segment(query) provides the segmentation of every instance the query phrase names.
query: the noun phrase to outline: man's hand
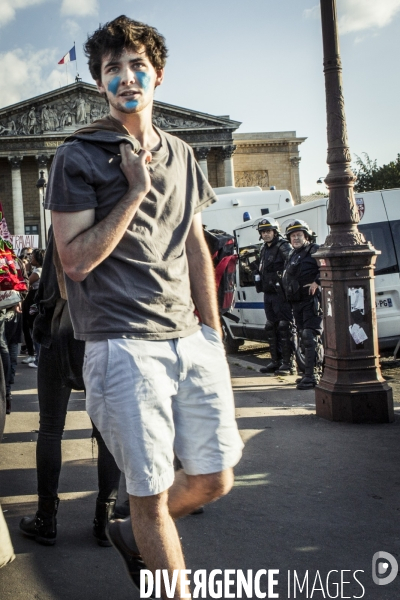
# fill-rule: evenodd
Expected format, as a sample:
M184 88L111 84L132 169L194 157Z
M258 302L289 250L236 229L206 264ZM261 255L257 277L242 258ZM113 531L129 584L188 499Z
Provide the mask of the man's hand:
M127 192L115 205L108 215L101 221L95 224L95 209L90 209L74 212L52 212L53 229L59 255L64 271L72 281L81 282L102 262L110 255L122 238L151 187L150 175L145 164L151 160L151 152L143 150L136 156L128 143L124 143L120 145L121 159L121 169L127 180L129 187Z
M133 197L144 196L150 191L151 183L149 171L146 166L152 159L151 153L143 149L137 154L134 153L130 144L126 143L123 143L119 145L121 156L121 163L120 167L128 182L129 188L129 192Z
M189 274L191 287L191 291L194 303L200 315L201 322L212 328L223 338L219 314L216 289L215 274L209 250L205 240L200 213L197 213L194 217L186 242L186 249L189 268Z
M314 295L319 288L319 285L315 282L314 282L309 285L309 293L310 295Z

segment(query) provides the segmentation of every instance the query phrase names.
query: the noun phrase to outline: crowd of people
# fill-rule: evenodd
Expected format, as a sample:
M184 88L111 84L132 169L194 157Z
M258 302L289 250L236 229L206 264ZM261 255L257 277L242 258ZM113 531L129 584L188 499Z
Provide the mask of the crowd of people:
M23 248L18 255L20 269L27 285L27 293L22 295L21 303L0 311L0 350L6 390L6 412L10 415L12 404L12 386L14 384L19 352L28 356L22 359L21 363L37 370L40 351L40 345L32 340L33 325L37 312L35 299L39 286L45 252L45 250L37 248Z

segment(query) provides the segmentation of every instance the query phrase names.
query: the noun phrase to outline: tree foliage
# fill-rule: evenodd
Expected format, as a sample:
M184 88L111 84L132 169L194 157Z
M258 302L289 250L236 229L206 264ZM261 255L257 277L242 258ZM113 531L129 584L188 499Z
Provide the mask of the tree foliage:
M363 153L364 159L356 155L354 172L357 178L354 188L356 192L360 192L376 190L396 188L400 187L400 154L398 154L396 160L382 166L378 168L376 160L372 160L367 153Z

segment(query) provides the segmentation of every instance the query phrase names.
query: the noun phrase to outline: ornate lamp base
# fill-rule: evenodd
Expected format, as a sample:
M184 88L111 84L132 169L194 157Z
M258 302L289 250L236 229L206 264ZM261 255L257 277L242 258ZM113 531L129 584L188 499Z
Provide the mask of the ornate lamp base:
M373 270L378 252L366 243L356 246L321 246L315 256L320 265L324 322L325 369L320 382L315 389L317 415L330 420L357 423L388 423L394 421L392 390L382 377L380 369L376 327L376 314Z

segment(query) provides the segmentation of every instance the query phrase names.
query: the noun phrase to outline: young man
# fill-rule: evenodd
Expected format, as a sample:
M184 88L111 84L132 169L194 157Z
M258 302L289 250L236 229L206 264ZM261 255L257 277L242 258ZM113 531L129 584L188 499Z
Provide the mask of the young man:
M64 271L75 337L86 341L84 376L87 398L87 409L127 479L133 529L116 520L109 529L110 539L122 556L134 582L138 582L142 556L149 569L184 569L184 560L173 520L228 492L233 484L233 466L240 460L242 445L235 421L230 378L222 343L211 257L204 239L200 211L216 200L213 192L197 164L191 149L180 140L152 126L153 90L162 83L167 52L164 38L153 28L122 16L98 29L88 40L85 47L91 72L100 92L108 99L111 115L78 131L58 150L51 170L46 205L51 209L56 242ZM174 449L184 468L174 477ZM192 297L201 317L201 327L195 315ZM179 584L175 597L182 597Z
M283 284L286 297L292 305L295 323L303 342L305 357L305 369L304 376L297 383L297 389L312 389L318 382L318 374L315 369L317 366L317 371L322 368L323 349L320 336L323 330L322 313L320 299L320 275L318 263L313 256L319 246L314 243L314 234L303 220L295 220L286 227L286 237L294 248L286 264L283 276Z
M261 289L264 293L264 306L266 317L265 334L270 347L271 361L259 371L263 373L274 373L278 375L290 375L293 369L292 327L293 317L292 308L285 298L282 286L282 276L284 265L290 254L292 248L289 242L280 235L278 222L272 217L261 219L257 226L260 237L264 242L260 255L259 273L261 278ZM281 361L279 357L279 343L281 348Z

